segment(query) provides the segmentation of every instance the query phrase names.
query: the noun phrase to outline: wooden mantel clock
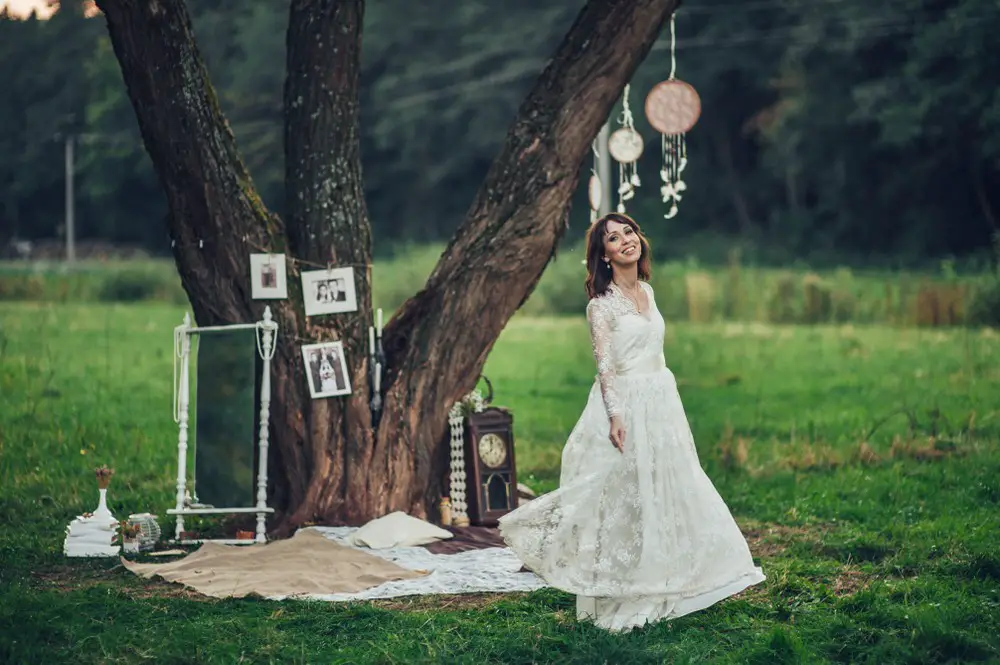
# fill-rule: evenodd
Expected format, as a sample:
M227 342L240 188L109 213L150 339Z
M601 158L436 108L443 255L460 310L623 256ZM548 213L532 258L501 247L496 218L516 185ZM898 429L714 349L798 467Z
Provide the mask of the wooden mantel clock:
M471 524L478 526L496 526L500 517L517 508L518 497L514 449L513 416L509 411L496 407L487 407L483 411L466 415L465 458L467 480L466 495L468 516Z

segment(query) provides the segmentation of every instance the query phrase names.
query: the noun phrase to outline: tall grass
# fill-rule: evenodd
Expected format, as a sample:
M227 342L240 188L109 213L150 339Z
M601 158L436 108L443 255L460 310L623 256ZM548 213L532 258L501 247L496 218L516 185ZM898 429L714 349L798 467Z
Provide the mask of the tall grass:
M947 262L935 274L900 271L858 271L847 268L825 271L757 267L743 263L738 252L733 250L725 266L704 266L693 260L655 263L652 283L660 309L670 321L712 322L727 321L798 324L854 323L901 326L948 327L967 325L1000 325L1000 275L989 272L958 276ZM181 304L187 299L171 261L157 261L86 265L74 270L8 264L0 267L0 300L75 302L85 301L108 302L162 301ZM556 256L522 310L527 315L578 315L584 311L586 300L581 250L573 247ZM394 310L421 288L441 254L441 245L407 247L390 259L377 262L373 269L374 299L378 307Z
M187 299L173 262L165 260L136 260L138 261L82 262L72 267L57 263L36 263L10 262L0 263L0 301L67 302L133 302L152 301L183 305Z
M710 322L733 321L800 324L857 323L936 327L990 324L990 308L981 306L996 297L996 278L989 273L957 276L945 262L937 274L882 271L857 271L847 268L825 271L765 268L742 264L738 252L731 252L727 266L704 266L695 261L654 263L652 281L658 306L670 321ZM587 307L583 284L585 276L582 251L576 248L560 253L547 268L534 292L521 310L527 315L579 315ZM401 304L429 274L441 250L429 247L409 251L374 267L375 298L379 305L391 309Z

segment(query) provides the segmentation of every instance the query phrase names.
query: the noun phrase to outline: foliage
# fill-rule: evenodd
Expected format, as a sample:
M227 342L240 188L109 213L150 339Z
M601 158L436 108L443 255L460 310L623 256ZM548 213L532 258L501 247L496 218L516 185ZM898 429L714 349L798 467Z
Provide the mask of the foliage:
M1000 327L1000 273L991 277L982 287L973 301L969 317L970 322L996 327Z
M178 304L187 303L187 298L172 262L143 260L139 261L99 262L78 263L72 270L61 264L36 264L16 263L0 264L0 301L81 302L85 301L130 302L141 300L155 300Z
M104 281L98 293L98 300L113 302L131 302L154 299L159 285L155 274L147 271L116 272Z
M995 262L992 272L983 279L981 285L972 301L968 318L972 322L981 325L987 325L1000 328L1000 231L994 235L994 242Z
M639 168L644 183L632 207L658 244L668 248L692 236L734 237L765 255L773 247L814 264L850 255L852 264L877 258L908 262L983 251L998 223L1000 180L1000 58L990 41L1000 25L1000 12L991 0L912 0L791 3L702 0L684 5L678 16L678 76L693 83L702 96L703 116L689 136L688 191L679 217L665 223L657 194L656 136L641 114L643 95L670 70L665 36L632 80L632 105L649 149ZM365 20L362 114L364 173L377 253L388 254L397 243L443 241L452 233L467 208L525 94L582 3L550 3L429 0L421 3L368 3ZM0 16L0 74L5 82L0 121L0 236L53 237L61 233L63 138L77 134L77 212L80 235L142 245L165 254L164 201L143 146L101 18L85 18L77 3L67 1L49 22ZM265 202L280 213L283 203L282 92L287 2L225 4L207 0L189 0L199 42L235 135ZM583 225L587 212L582 187L571 222Z
M176 427L170 415L171 329L183 313L179 306L0 304L0 330L8 342L0 357L0 391L23 398L0 401L0 514L6 526L0 533L0 662L84 663L141 661L403 663L615 662L822 663L993 662L1000 656L997 580L1000 414L998 406L1000 339L994 332L820 326L805 328L743 324L671 324L664 352L677 376L704 466L744 529L769 579L759 589L666 625L617 636L575 623L573 597L551 589L529 594L415 599L347 604L204 599L169 584L142 581L112 562L67 561L60 553L65 524L98 501L92 468L105 463L117 470L107 501L116 516L148 510L170 531L165 509L173 500ZM580 411L594 376L584 320L519 317L508 327L492 352L486 371L496 389L497 403L514 409L521 479L540 492L556 486L561 445Z

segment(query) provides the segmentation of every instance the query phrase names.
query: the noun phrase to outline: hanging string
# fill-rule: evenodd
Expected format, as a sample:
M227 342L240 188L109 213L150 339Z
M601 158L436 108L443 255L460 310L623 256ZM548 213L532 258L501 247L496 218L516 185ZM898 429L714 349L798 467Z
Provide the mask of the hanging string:
M661 155L663 166L660 173L663 184L661 191L662 201L670 206L663 218L671 219L677 215L679 210L677 204L681 201L683 193L687 187L682 178L682 174L687 164L686 141L684 134L673 134L669 135L661 134ZM670 16L670 48L671 66L668 80L672 81L676 80L677 61L676 56L676 26L675 22L676 12Z
M618 189L619 199L617 211L621 213L626 213L625 201L631 200L634 196L636 187L641 185L637 169L637 160L627 163L619 162L619 185ZM634 125L634 119L629 102L630 84L625 84L622 101L622 112L618 121L622 127L620 131L625 130L638 137Z
M369 263L348 263L332 262L324 264L290 256L286 254L285 258L288 263L325 270L347 267L358 267L365 268L370 270L373 264ZM171 248L197 248L202 251L209 239L197 239L191 242L183 243L171 240ZM252 249L262 254L281 255L281 252L275 252L254 242L247 236L238 239ZM337 339L320 340L283 333L284 336L297 342L310 344L331 341L341 341ZM180 344L179 339L175 338L175 347L174 351L175 357L179 357L180 351ZM272 357L277 346L272 344Z
M368 269L372 267L372 263L355 263L329 262L325 264L319 263L290 256L286 254L286 261L296 265L315 267L313 268L328 270L339 267L360 267ZM258 245L244 236L244 242L252 248L257 250L259 253L270 254L276 254L268 249Z
M357 267L369 269L374 265L369 262L349 262L345 263L337 261L333 261L326 263L321 263L303 259L284 254L287 262L293 264L327 270L340 267ZM171 248L180 248L184 249L197 247L200 250L204 249L205 243L212 241L209 239L198 239L191 242L182 243L172 239L170 244ZM248 236L243 236L241 240L246 245L255 250L259 253L273 255L281 255L283 252L275 252L256 243L250 240Z
M634 129L634 119L630 108L629 101L630 84L627 83L624 88L622 104L623 104L623 110L621 115L619 118L619 124L630 129Z
M669 80L674 80L676 72L676 43L675 20L676 12L671 14L670 21L670 35L671 33L670 46L671 66Z

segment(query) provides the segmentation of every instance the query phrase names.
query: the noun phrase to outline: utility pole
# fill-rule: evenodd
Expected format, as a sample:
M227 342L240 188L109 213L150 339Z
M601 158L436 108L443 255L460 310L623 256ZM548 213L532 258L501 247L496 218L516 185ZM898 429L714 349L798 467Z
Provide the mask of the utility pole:
M603 216L611 211L612 190L611 183L611 159L608 149L608 144L610 132L610 119L603 124L598 136L598 151L599 155L598 170L598 176L600 180L603 191L602 192L599 215Z
M74 263L76 258L75 237L74 198L74 136L70 134L65 137L65 223L66 245L66 259L68 263Z

